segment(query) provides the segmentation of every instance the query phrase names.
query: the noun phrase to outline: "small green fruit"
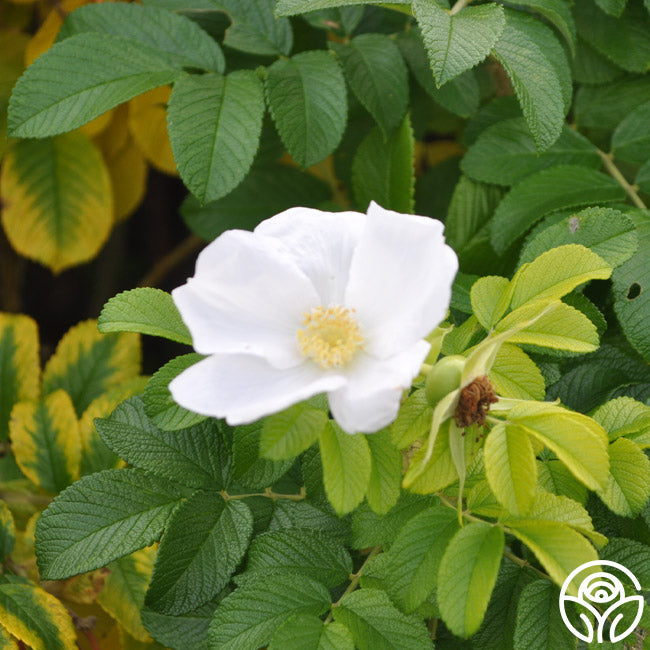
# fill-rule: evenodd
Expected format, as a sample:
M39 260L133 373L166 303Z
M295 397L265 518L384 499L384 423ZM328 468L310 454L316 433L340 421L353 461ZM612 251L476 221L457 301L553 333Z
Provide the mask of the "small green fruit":
M452 355L443 358L434 365L427 376L425 386L426 396L428 401L431 406L435 406L444 396L456 389L460 386L462 372L466 363L467 359L460 355Z

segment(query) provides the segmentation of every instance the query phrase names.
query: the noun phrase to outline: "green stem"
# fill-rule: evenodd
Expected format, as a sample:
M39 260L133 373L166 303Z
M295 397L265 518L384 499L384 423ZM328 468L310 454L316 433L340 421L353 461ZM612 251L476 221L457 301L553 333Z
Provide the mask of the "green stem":
M283 499L295 501L300 501L306 499L306 492L305 487L302 487L300 493L296 494L281 494L273 492L269 486L264 492L258 493L234 494L230 494L224 490L219 491L225 501L249 498L252 497L266 497L274 500Z
M449 12L449 15L452 16L457 14L468 5L471 0L457 0L457 1L454 5Z
M536 572L539 576L552 582L553 582L552 578L545 573L541 571L535 567L525 560L506 550L504 550L503 555L508 558L512 561L519 566L523 568L529 568Z
M626 179L614 163L612 153L608 154L598 149L598 152L608 173L621 185L635 206L646 211L647 207L638 194L636 190Z

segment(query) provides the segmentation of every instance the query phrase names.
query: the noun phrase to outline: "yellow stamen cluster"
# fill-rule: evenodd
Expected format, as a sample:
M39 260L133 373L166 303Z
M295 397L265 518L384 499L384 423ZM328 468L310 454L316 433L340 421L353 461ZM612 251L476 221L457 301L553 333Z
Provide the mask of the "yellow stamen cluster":
M298 343L302 354L318 363L323 369L339 368L345 366L351 359L356 351L362 347L363 341L361 330L353 314L355 310L336 305L327 307L319 306L304 314L303 324L304 328L297 331Z

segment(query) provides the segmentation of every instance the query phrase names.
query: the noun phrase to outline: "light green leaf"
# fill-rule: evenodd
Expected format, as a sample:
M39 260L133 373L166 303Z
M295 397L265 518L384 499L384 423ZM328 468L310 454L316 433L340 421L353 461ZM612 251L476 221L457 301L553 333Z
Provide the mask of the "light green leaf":
M117 36L131 41L135 46L144 47L178 69L193 68L223 73L225 66L225 60L217 43L193 21L180 14L154 7L145 7L136 4L116 3L105 3L82 6L69 14L57 36L58 41L82 33L91 33ZM192 47L188 48L183 45L192 42Z
M189 345L193 344L191 336L179 313L170 294L155 288L142 287L123 292L110 299L104 306L97 321L98 330L103 333L125 331L158 336Z
M611 442L622 436L629 437L639 445L638 438L643 436L644 442L650 431L650 406L629 397L620 397L607 402L600 407L591 415L607 432Z
M56 580L99 568L118 558L151 544L159 537L169 516L177 506L182 495L174 485L136 469L103 471L83 478L59 494L38 519L36 530L36 552L42 579Z
M313 408L307 403L301 402L290 407L281 412L267 417L264 421L261 432L260 445L260 455L271 460L283 460L293 458L307 449L316 441L328 422L327 413L319 409Z
M149 90L170 83L183 74L181 70L147 48L117 36L87 33L71 37L55 45L41 56L18 80L9 103L8 129L11 136L25 138L50 136L72 130L87 123L113 107Z
M346 44L330 42L330 46L341 60L346 78L352 90L359 100L372 115L381 129L385 137L390 137L403 121L407 109L409 92L407 68L394 41L384 34L362 34Z
M523 118L511 118L495 123L484 130L462 159L461 168L465 174L477 181L502 185L513 185L531 174L559 164L573 164L595 169L599 168L602 162L594 146L582 134L564 124L559 136L554 144L540 153Z
M174 431L187 428L205 420L208 417L187 410L179 405L174 401L168 386L173 379L186 369L199 361L204 357L195 353L186 354L173 359L163 366L151 377L146 386L142 397L145 413L154 425L164 431Z
M610 265L598 255L584 246L578 245L565 245L554 248L542 254L529 264L522 266L518 271L514 279L515 285L510 308L515 309L529 302L560 298L568 293L581 284L593 279L608 279L611 275L612 270Z
M503 66L511 80L523 112L538 149L542 151L550 147L558 138L561 132L565 115L570 105L572 91L570 71L564 50L550 29L540 22L519 12L507 9L505 13L506 22L503 33L493 49L493 53Z
M444 552L450 540L459 529L457 514L454 510L441 505L424 510L410 519L401 530L388 552L385 573L386 589L392 600L407 613L413 612L429 597L436 587L439 566Z
M612 152L616 158L632 163L643 164L650 158L650 136L643 127L650 119L650 101L640 106L628 114L617 127L612 136Z
M354 650L354 643L347 628L336 622L331 622L326 625L316 616L304 614L296 614L287 619L276 631L269 646L269 650L285 650L289 647L293 650Z
M373 129L364 139L358 149L353 161L352 172L352 184L357 206L365 211L370 202L374 201L386 209L404 213L412 213L414 208L414 187L415 183L414 160L414 137L408 115L397 131L386 141L379 128Z
M618 438L609 447L610 469L606 485L597 492L600 497L610 510L622 516L633 517L641 511L650 497L650 460L633 441L623 438Z
M424 0L413 0L412 8L420 27L425 45L429 55L430 65L437 83L440 86L467 70L472 68L485 59L503 32L505 23L503 8L493 3L474 7L468 7L454 15L435 2Z
M180 482L191 487L218 490L227 487L229 472L228 451L217 421L212 419L184 430L167 432L158 430L146 416L141 398L133 397L120 404L108 418L98 418L94 423L107 446L130 464L169 480Z
M513 514L520 515L527 513L531 508L537 489L537 471L534 451L527 431L516 425L500 424L492 428L485 441L484 452L485 472L491 488L498 500Z
M522 590L519 601L513 640L514 647L530 650L556 650L560 648L571 648L575 646L576 639L567 627L561 617L558 602L560 593L557 586L546 580L536 580Z
M364 588L351 593L344 597L339 606L333 610L335 621L342 623L350 631L356 646L360 650L428 650L434 648L423 622L415 618L408 617L397 610L390 601L386 593L377 589Z
M362 500L368 488L371 474L371 454L366 436L347 434L333 421L320 433L319 442L323 468L323 479L328 499L338 514L343 515L353 510Z
M619 17L625 8L628 0L595 0L596 4L606 13L615 17Z
M437 600L441 616L445 623L454 634L466 638L475 633L480 626L486 611L490 597L496 581L504 547L504 532L498 527L494 527L486 523L471 522L457 532L448 544L441 561L438 576Z
M245 554L253 529L253 517L247 505L241 500L225 501L213 492L197 492L180 506L167 525L157 555L152 579L145 600L146 605L156 611L166 614L182 614L193 610L215 597L227 584Z
M569 411L557 405L542 402L536 403L529 402L516 404L508 413L508 420L521 426L551 450L571 471L575 476L591 489L598 489L605 485L609 469L608 442L606 432L597 422L582 414Z
M584 505L587 500L587 488L575 478L568 468L561 461L554 459L543 461L537 461L538 477L539 486L544 490L556 495L564 495L577 502Z
M330 606L330 595L325 586L305 576L284 574L263 576L247 581L222 601L211 624L208 635L208 648L215 650L240 650L244 648L257 648L267 645L276 629L293 614L322 614Z
M399 498L402 470L402 456L391 440L389 431L385 429L367 437L372 459L371 472L366 496L370 507L378 514L382 515L391 510Z
M73 327L61 338L54 353L45 366L43 374L43 394L46 395L60 388L64 389L72 399L77 415L81 416L92 401L108 390L119 386L138 375L140 370L141 354L139 336L131 333L119 333L101 334L98 330L96 320L87 320Z
M587 247L613 267L619 266L633 255L638 246L638 236L633 222L627 215L610 208L587 208L546 228L525 243L520 256L520 265L532 261L548 250L566 244L579 244Z
M232 24L226 32L224 44L232 48L253 54L273 56L290 54L293 42L293 36L290 22L285 18L275 18L273 12L273 0L249 0L245 3L238 0L213 0L212 4L226 11L231 18Z
M429 432L433 410L429 404L424 389L418 389L409 396L400 409L397 417L390 426L392 440L398 449L404 449L408 447L416 440L423 437Z
M0 179L0 188L5 206L2 212L2 222L8 239L19 253L48 267L55 273L89 260L96 256L109 234L113 224L113 199L109 172L98 148L83 133L72 133L42 140L22 140L10 149L5 158Z
M252 543L248 553L245 577L284 572L292 575L300 574L314 579L330 588L340 585L346 581L352 571L352 560L346 548L334 538L320 531L289 528L265 533L257 536Z
M265 87L269 109L283 142L292 156L301 167L309 167L331 154L341 141L347 118L347 103L345 82L341 68L334 56L322 51L302 52L290 59L278 60L268 68Z
M505 312L510 302L512 292L514 285L506 278L498 276L485 276L476 281L472 286L470 291L470 295L472 311L482 326L488 331L498 322Z
M184 76L174 86L168 109L168 130L175 161L182 179L190 191L202 202L213 201L226 195L242 181L251 166L259 144L264 108L262 85L254 71L241 70L225 76L214 74Z
M326 8L364 4L368 5L381 4L385 4L383 0L277 0L276 13L279 16L288 16ZM411 0L392 0L391 4L409 4Z
M542 400L545 395L545 384L543 375L537 366L528 355L515 345L504 343L497 354L489 373L489 377L497 393L501 396L529 400Z
M524 521L520 522L510 521L508 530L530 548L550 576L559 586L578 565L599 559L597 553L593 546L579 533L562 523L543 521ZM577 587L573 582L568 592L577 596Z
M56 494L79 478L81 451L79 424L72 401L65 391L57 389L40 402L20 402L11 411L10 434L12 448L16 461L22 472L34 483L48 492Z
M9 434L9 421L11 410L18 401L37 399L40 389L40 375L39 342L37 324L33 319L27 316L4 313L0 312L0 385L2 389L0 393L0 439L5 440Z

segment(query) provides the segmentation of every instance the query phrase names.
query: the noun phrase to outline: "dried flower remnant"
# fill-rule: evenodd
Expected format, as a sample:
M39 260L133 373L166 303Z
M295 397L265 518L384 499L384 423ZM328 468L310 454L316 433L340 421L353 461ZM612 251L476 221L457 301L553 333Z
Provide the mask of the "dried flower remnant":
M482 427L485 423L487 414L491 404L498 402L498 398L493 388L491 383L485 374L476 378L469 384L462 389L457 407L454 413L456 424L460 427L466 427L476 424Z

